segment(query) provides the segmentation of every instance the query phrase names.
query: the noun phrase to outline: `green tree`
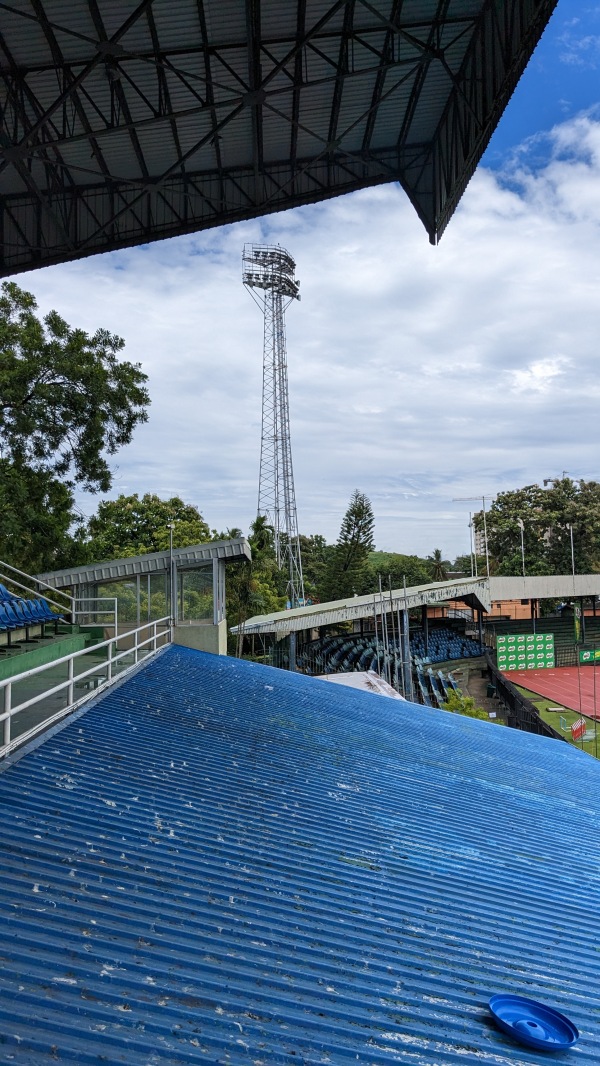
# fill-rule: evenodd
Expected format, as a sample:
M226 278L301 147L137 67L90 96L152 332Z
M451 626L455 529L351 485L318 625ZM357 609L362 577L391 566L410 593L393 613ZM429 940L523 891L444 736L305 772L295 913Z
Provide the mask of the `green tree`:
M196 507L185 503L177 496L163 501L158 495L148 493L140 498L137 493L129 496L121 495L115 500L101 502L96 513L88 522L88 553L90 560L99 561L167 550L170 544L170 534L169 523L173 524L173 547L178 548L209 541L211 537L209 527Z
M335 549L333 545L328 545L324 537L319 534L309 536L299 535L305 593L306 598L316 602L323 598L322 594L328 565Z
M509 575L522 573L521 527L522 523L526 575L565 574L571 573L571 525L573 529L573 545L576 571L580 573L600 571L600 484L593 481L575 480L566 477L549 480L547 488L532 485L499 494L487 513L488 546L492 573ZM481 513L475 516L476 529L482 530L483 524Z
M576 573L597 572L600 568L600 483L593 481L575 480L566 477L551 481L551 487L544 492L546 521L546 555L550 572L568 574L572 568L571 543L571 525L573 533L573 552Z
M240 657L244 649L244 625L249 617L281 610L285 607L285 587L288 576L278 569L275 552L273 527L268 523L266 516L258 516L252 524L248 538L252 553L252 562L247 561L231 569L226 583L227 615L229 626L240 626L239 634L230 638L230 650Z
M323 587L323 599L330 600L344 598L360 592L366 576L369 553L374 549L373 535L374 518L370 502L365 494L355 489L343 519L338 540L329 558L324 576Z
M367 566L360 590L361 594L377 593L379 589L379 578L381 574L383 590L388 589L391 580L392 589L402 589L405 579L407 587L430 584L431 578L426 561L414 555L377 551L369 553Z
M455 691L449 691L447 700L442 706L444 710L454 713L469 717L487 721L491 721L488 714L484 708L475 705L474 698Z
M125 342L101 329L92 336L71 327L53 310L42 321L36 314L35 296L6 281L0 289L0 444L2 485L0 491L0 552L7 561L31 573L85 561L86 553L81 534L81 521L74 503L73 489L76 482L91 491L106 491L112 482L107 458L130 441L136 425L146 420L149 398L145 387L146 377L138 366L117 358Z
M37 573L51 569L57 569L85 561L86 552L82 536L82 520L76 513L71 487L46 473L23 467L18 468L8 460L0 459L0 557L28 573Z
M3 459L10 461L17 472L24 468L74 480L90 491L109 491L111 474L106 458L130 441L136 425L147 420L148 393L145 387L146 377L139 365L118 360L125 341L101 328L92 337L82 330L72 328L53 310L40 321L34 296L11 282L3 282L0 299L0 435Z
M472 555L466 555L456 556L451 570L448 574L448 578L451 579L457 574L471 576L471 567L473 562ZM477 556L477 572L479 576L485 575L486 569L486 563L485 556Z
M547 558L547 546L546 537L548 525L546 492L539 485L530 485L519 489L500 493L493 502L486 516L486 522L491 573L502 575L517 575L522 573L521 532L519 521L523 522L523 530L526 574L551 574ZM480 512L473 517L476 531L483 532L483 516Z

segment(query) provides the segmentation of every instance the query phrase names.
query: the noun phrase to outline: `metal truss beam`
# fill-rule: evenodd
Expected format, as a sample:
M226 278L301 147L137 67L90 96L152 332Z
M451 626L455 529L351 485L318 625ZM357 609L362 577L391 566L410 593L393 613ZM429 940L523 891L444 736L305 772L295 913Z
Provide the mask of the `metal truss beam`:
M186 10L189 26L165 36L172 9L169 0L142 0L121 24L108 0L72 0L73 22L58 23L47 0L32 0L28 8L0 0L3 27L0 42L0 226L2 237L1 275L197 230L316 201L378 183L398 181L406 191L433 242L443 233L557 0L480 0L479 6L459 0L439 0L431 18L408 17L402 0L248 0L227 20L214 0L198 0Z

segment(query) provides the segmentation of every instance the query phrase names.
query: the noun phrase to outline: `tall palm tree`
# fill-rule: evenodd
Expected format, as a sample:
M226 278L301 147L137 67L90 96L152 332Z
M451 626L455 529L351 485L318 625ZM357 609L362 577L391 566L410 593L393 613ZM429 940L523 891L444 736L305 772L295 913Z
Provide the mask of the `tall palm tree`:
M437 548L433 550L433 554L427 557L431 574L433 581L446 581L448 576L447 565L447 561L443 560L441 549Z

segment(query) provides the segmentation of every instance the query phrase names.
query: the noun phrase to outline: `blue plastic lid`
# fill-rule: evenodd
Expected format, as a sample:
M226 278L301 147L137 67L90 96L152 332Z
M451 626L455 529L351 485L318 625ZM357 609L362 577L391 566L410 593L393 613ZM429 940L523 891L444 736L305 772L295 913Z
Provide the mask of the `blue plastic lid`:
M560 1051L573 1046L579 1038L579 1032L575 1025L565 1016L556 1010L528 998L510 994L496 994L489 1000L489 1008L499 1027L518 1042L542 1051Z

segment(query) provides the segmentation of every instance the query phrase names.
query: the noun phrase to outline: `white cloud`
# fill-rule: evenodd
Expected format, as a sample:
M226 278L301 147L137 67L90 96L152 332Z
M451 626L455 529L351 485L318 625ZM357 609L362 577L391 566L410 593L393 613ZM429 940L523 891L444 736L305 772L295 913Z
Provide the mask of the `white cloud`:
M552 389L556 378L565 373L570 361L560 357L537 360L524 368L512 371L512 389L517 393L527 390L532 392L545 393Z
M448 557L468 549L468 504L452 504L453 498L488 494L570 470L575 476L600 476L594 462L599 384L597 363L600 278L600 124L588 115L558 127L545 138L542 164L538 144L526 145L503 175L479 170L438 248L431 247L403 191L391 185L255 221L23 275L15 280L35 293L44 312L54 306L71 322L91 331L101 325L126 337L126 357L144 364L153 398L149 421L116 459L114 492L178 493L199 506L211 526L249 525L256 506L260 438L262 317L240 282L243 241L280 242L296 258L303 300L287 312L292 439L300 529L335 539L350 494L356 486L369 494L375 508L377 547L424 554L439 546ZM90 497L81 504L89 514L97 502Z

